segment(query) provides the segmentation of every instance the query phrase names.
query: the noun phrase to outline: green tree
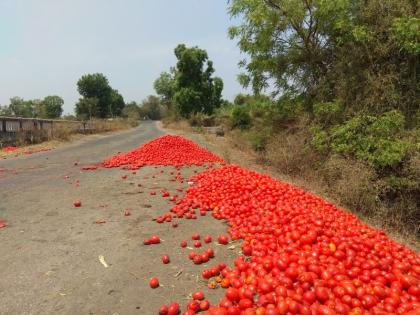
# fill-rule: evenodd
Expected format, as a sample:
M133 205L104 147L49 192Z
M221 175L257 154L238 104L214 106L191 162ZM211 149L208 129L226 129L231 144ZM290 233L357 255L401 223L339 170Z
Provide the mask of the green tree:
M93 107L97 108L93 111L81 113L84 115L91 117L101 117L99 118L111 117L120 115L125 105L123 98L119 92L111 87L107 78L102 73L96 73L94 74L88 74L81 77L77 83L78 93L85 99L92 99L96 99L97 104ZM86 109L92 106L86 106L82 104L81 108L79 108L79 111L84 108ZM86 104L93 104L92 100L88 100Z
M246 71L238 77L244 86L251 86L256 93L269 86L280 94L285 92L304 95L309 111L315 101L332 101L337 98L343 101L343 105L357 111L365 109L378 112L384 112L393 108L399 108L406 113L412 112L418 105L419 93L418 76L420 64L419 59L419 35L418 2L409 0L374 0L370 1L336 0L327 1L323 0L231 0L229 10L232 17L241 18L241 23L228 29L231 39L237 39L240 49L250 57L239 63Z
M9 106L0 106L0 116L12 116L12 112Z
M172 100L174 92L174 88L175 80L174 76L175 70L173 69L172 68L170 72L162 72L158 78L154 81L154 88L157 94L161 97L164 102L169 102Z
M14 116L30 118L31 117L35 117L36 115L34 106L32 101L30 100L24 100L23 98L17 97L12 97L10 100L9 108L9 112Z
M63 110L64 100L59 96L53 95L55 96L48 96L43 99L41 103L42 112L41 117L46 118L53 119L61 117Z
M140 118L140 108L137 104L137 103L133 101L128 103L127 103L122 112L121 116L125 118L130 118L134 120L139 120Z
M125 105L125 104L124 100L122 96L118 91L118 90L113 89L111 92L110 103L110 113L109 111L110 116L114 117L115 116L120 116Z
M178 61L175 68L171 69L171 73L162 73L160 77L155 81L155 88L158 94L166 101L169 99L174 103L176 111L183 117L189 117L191 114L200 112L210 114L217 108L221 106L222 100L221 95L223 88L223 83L222 79L213 76L214 72L213 63L209 59L206 51L197 47L187 48L184 44L180 44L175 49L175 55Z
M90 119L94 117L100 117L99 114L99 100L95 97L91 97L89 98L80 98L78 102L77 102L75 106L75 110L77 117L78 117L82 119Z
M162 108L159 98L153 95L149 95L145 100L143 100L140 106L140 113L141 117L142 117L154 120L158 120L161 118L161 114Z

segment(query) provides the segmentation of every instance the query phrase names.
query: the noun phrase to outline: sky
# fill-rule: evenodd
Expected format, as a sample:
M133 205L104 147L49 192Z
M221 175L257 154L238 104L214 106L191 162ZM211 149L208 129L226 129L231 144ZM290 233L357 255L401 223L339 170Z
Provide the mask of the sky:
M227 35L227 28L235 23L227 13L227 0L0 0L0 105L8 105L10 97L17 96L27 99L40 99L48 95L60 95L64 100L64 114L71 113L79 96L76 85L78 79L85 73L102 73L108 78L110 85L122 94L126 102L133 101L139 102L150 94L155 94L152 83L162 71L166 71L177 63L173 51L177 44L181 43L206 49L218 76L224 80L223 98L232 100L235 95L243 91L236 79L240 71L237 64L242 57L235 41L230 40Z

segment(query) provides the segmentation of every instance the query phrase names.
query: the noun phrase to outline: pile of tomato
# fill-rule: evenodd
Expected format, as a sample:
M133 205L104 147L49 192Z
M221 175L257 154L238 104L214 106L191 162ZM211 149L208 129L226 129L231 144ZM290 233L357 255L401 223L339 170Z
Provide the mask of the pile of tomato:
M172 165L176 166L189 165L202 165L207 162L216 163L223 163L223 160L219 157L208 151L200 147L190 140L187 139L180 136L166 135L155 139L129 152L116 155L102 163L104 167L110 168L125 165L125 168L130 169L137 169L140 167L147 165Z
M14 146L7 146L3 148L2 147L2 151L7 152L11 152L16 150L19 149L18 147Z
M232 164L197 174L188 181L195 183L186 190L186 194L170 209L177 218L189 217L198 209L211 212L216 219L226 220L229 226L228 231L233 240L242 239L242 255L235 260L233 268L224 268L222 274L224 279L228 279L224 299L209 308L203 314L251 315L306 314L420 314L420 254L390 239L381 231L364 224L353 215L316 196L291 185ZM190 307L182 314L196 314L197 308Z

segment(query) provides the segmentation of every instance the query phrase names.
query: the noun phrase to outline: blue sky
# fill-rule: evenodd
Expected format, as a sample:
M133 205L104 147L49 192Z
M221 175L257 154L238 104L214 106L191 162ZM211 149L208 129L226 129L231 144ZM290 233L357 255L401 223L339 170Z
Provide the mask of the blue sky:
M239 70L237 64L242 57L236 43L227 37L227 28L234 23L227 14L227 0L0 0L0 105L7 105L11 96L19 96L27 99L42 98L47 95L60 95L65 99L64 113L71 113L79 96L76 89L76 83L82 74L99 72L104 73L108 78L112 87L118 89L127 101L140 101L148 95L154 93L153 80L176 63L173 50L178 43L184 43L189 46L196 45L207 50L209 57L213 60L217 75L224 80L224 98L231 99L242 90L236 79Z

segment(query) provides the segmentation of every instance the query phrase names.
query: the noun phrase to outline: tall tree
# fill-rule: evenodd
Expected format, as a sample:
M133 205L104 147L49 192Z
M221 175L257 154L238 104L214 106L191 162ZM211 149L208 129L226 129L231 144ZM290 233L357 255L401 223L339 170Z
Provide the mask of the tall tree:
M174 68L171 72L162 72L158 78L154 81L154 88L157 94L161 97L164 102L170 102L172 99L174 93L175 75L174 77L175 72Z
M153 120L159 120L161 117L161 106L160 99L157 97L153 95L149 95L145 100L143 100L140 106L140 114L142 117L146 117Z
M215 108L219 107L222 102L221 95L223 87L223 81L219 78L213 76L214 72L213 63L209 59L206 51L197 47L187 48L184 44L180 44L175 49L175 55L178 61L176 65L176 70L173 99L178 111L182 116L187 117L193 113L202 112L207 114L211 114Z
M102 73L97 73L93 74L88 74L81 77L77 83L78 93L85 99L90 99L85 102L82 102L76 110L79 112L85 109L91 108L90 112L80 113L86 116L93 117L99 117L103 118L108 117L119 116L121 113L125 105L123 98L117 90L111 88L107 79ZM90 104L89 107L85 105Z
M10 100L9 108L12 115L15 116L24 117L28 118L36 116L35 109L31 100L24 100L23 98L17 97L12 97Z
M112 89L111 93L110 102L110 113L109 111L110 116L114 117L115 116L120 116L125 105L125 104L124 100L122 96L118 91L119 90Z
M41 117L48 118L52 119L60 117L63 111L64 100L59 96L54 95L52 96L48 96L43 99L41 103L42 105L42 113Z
M420 28L419 9L418 2L409 0L375 0L369 1L351 0L230 0L229 11L232 17L241 18L240 24L229 28L230 37L237 40L241 50L249 56L239 64L246 70L240 77L240 82L245 86L251 85L256 93L269 86L280 94L287 92L305 95L310 110L312 101L328 101L339 97L345 105L381 112L392 108L401 107L405 112L415 108L419 93L418 76L420 64L419 59L420 47L418 36Z
M78 102L75 105L75 110L77 117L84 119L90 119L94 117L99 117L99 100L95 97L92 97L88 98L80 98Z

